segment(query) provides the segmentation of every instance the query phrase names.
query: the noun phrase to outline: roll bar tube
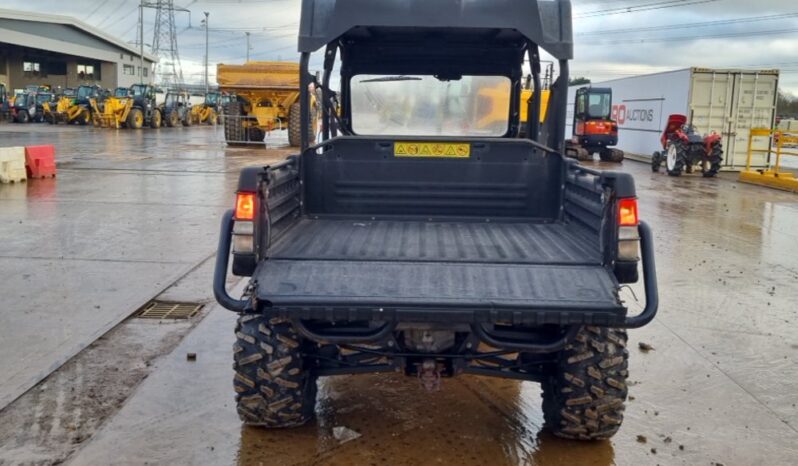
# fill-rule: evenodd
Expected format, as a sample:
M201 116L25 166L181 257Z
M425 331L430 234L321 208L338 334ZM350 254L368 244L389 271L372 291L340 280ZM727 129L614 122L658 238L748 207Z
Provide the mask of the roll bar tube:
M221 227L214 272L213 289L216 300L224 307L229 310L240 313L245 311L251 308L250 300L246 299L235 299L226 291L226 279L230 254L232 234L234 223L234 212L232 209L225 212L223 216Z

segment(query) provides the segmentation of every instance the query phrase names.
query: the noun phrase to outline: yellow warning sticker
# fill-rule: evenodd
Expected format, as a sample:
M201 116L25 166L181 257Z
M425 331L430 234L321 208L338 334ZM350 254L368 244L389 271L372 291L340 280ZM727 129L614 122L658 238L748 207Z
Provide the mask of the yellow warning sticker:
M469 158L471 153L471 145L467 143L441 143L419 142L395 142L394 149L394 155L397 157L420 157L443 158Z

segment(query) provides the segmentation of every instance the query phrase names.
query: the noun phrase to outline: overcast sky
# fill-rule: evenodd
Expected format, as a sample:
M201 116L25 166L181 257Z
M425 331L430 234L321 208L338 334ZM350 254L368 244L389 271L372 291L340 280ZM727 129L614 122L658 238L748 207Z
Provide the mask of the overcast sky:
M595 81L693 66L709 67L778 68L782 70L781 87L798 95L798 2L793 0L604 0L574 0L575 57L571 74L588 76ZM296 41L300 0L176 0L176 5L189 9L192 15L177 13L178 40L184 75L188 81L201 82L205 34L200 25L204 11L210 12L210 62L242 63L246 55L246 30L251 33L251 60L296 60ZM3 0L1 7L68 15L73 16L131 43L136 40L137 0ZM145 10L145 44L152 42L154 10ZM215 66L211 66L212 80Z

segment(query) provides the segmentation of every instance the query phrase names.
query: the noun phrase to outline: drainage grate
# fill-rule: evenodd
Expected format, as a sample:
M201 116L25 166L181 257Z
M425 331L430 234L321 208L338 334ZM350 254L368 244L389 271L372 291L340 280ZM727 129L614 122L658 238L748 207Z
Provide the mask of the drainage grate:
M203 304L187 303L177 303L152 301L137 313L136 317L147 319L188 319L194 316L202 309Z

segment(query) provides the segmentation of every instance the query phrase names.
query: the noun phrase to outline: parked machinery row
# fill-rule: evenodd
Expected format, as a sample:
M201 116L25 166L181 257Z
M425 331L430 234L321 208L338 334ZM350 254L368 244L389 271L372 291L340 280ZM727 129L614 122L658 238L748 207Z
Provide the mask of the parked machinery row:
M168 91L162 103L156 102L156 87L149 85L137 84L128 88L118 87L112 92L95 85L82 85L76 88L68 88L55 95L48 86L29 86L12 96L8 96L4 85L0 85L0 104L2 111L1 117L16 123L42 122L86 125L90 123L99 127L128 128L137 129L147 126L157 129L163 125L171 127L219 123L222 107L229 97L218 92L211 92L204 96L202 103L192 105L190 93L181 91Z

